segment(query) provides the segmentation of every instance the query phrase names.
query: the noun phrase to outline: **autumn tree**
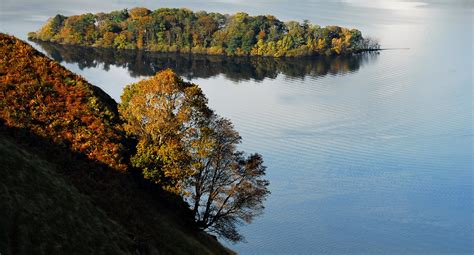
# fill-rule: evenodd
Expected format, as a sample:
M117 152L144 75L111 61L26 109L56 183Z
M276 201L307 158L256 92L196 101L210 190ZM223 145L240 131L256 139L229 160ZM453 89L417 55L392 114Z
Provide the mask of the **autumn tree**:
M138 139L137 151L130 161L136 167L142 169L145 177L163 186L166 190L181 194L183 193L185 182L192 172L188 150L190 144L198 132L197 126L213 113L207 106L207 100L197 85L184 82L169 69L158 73L153 77L127 86L121 98L122 102L119 106L119 111L125 122L124 128L128 134Z
M229 120L214 115L210 121L208 126L202 129L200 138L194 143L193 166L194 174L191 178L188 192L191 194L188 199L199 227L215 233L222 237L234 242L243 240L243 236L238 233L236 226L243 223L251 223L254 217L263 213L263 202L269 193L267 187L269 183L263 179L265 169L261 155L255 154L246 157L243 152L237 150L237 145L241 142L241 138Z
M231 241L239 241L244 238L236 230L237 225L251 222L254 217L261 214L263 209L263 202L268 194L268 181L264 180L265 170L262 157L258 154L247 156L236 148L241 139L229 120L220 118L207 107L207 100L197 85L185 82L169 69L158 73L152 78L127 86L124 91L119 109L121 116L125 122L125 131L138 139L137 150L131 161L134 166L143 170L143 175L168 190L181 195L189 203L199 228L213 232Z
M207 15L202 15L197 19L196 24L196 31L197 39L195 35L196 40L195 38L194 40L196 45L202 45L206 48L210 42L212 38L212 34L217 30L218 26L218 24L211 16Z

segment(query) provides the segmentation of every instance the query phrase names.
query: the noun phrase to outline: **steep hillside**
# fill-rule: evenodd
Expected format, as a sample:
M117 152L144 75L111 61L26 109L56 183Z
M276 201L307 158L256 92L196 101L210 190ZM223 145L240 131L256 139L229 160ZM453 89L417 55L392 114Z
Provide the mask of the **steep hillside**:
M0 254L7 254L166 254L227 254L231 252L210 236L198 230L187 206L180 198L167 193L144 180L138 172L127 166L127 144L134 143L124 137L120 126L115 102L102 91L37 51L26 43L11 36L0 34L0 158L0 204Z
M0 253L5 254L54 254L65 253L90 254L97 253L120 254L133 253L136 248L124 228L108 217L106 213L94 205L92 201L78 190L60 175L56 165L51 163L24 149L10 138L1 133L0 138L0 164L2 168L0 182L0 230Z
M93 86L82 78L67 70L56 62L49 59L29 45L13 37L0 33L0 54L1 58L0 73L0 116L8 126L28 129L39 136L51 138L55 143L62 144L69 147L73 150L85 154L89 158L103 163L122 171L127 167L122 163L123 147L121 143L124 139L119 125L115 102L98 88Z

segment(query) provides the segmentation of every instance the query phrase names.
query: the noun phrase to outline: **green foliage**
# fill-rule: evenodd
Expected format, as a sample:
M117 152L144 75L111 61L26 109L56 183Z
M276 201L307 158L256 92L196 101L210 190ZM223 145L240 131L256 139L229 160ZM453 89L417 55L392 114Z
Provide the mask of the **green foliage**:
M110 21L117 23L124 21L129 17L129 14L127 10L125 9L117 11L115 11L111 12L107 17Z
M251 16L246 13L237 13L233 15L223 15L218 13L194 12L187 9L181 9L163 8L152 11L145 8L134 8L129 10L114 11L108 14L100 13L94 15L88 14L66 17L58 15L46 23L38 32L29 34L29 37L45 41L52 41L67 44L74 44L99 47L110 47L122 49L144 49L154 51L195 53L221 55L290 57L297 56L347 54L364 50L376 45L372 43L368 44L359 31L355 29L351 30L336 26L321 27L311 24L306 20L302 23L292 21L284 23L270 15Z
M51 24L51 32L55 34L58 33L64 24L64 22L66 19L66 17L58 14L52 19Z

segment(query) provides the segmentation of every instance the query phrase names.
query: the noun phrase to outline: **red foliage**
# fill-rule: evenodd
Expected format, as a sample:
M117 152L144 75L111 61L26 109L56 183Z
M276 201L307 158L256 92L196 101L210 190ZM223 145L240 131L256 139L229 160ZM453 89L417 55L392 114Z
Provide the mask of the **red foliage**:
M48 58L26 43L11 36L0 33L0 117L7 126L29 129L37 135L49 139L58 144L68 146L73 150L84 154L89 158L106 164L123 172L126 168L122 157L123 149L122 142L124 138L116 109L116 103L102 91L90 84L85 80L69 71L56 62Z

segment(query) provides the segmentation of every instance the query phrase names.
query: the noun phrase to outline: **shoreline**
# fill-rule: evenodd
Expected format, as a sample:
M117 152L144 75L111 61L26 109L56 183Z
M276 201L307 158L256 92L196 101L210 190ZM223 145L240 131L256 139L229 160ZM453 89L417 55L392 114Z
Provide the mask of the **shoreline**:
M176 55L201 56L229 58L242 58L247 59L256 58L279 59L308 59L330 57L349 56L373 52L378 53L385 50L395 50L400 48L374 49L363 49L348 53L336 54L317 54L294 56L289 56L253 55L249 54L245 55L233 55L214 53L216 54L208 53L185 51L158 51L156 50L132 48L133 49L122 49L114 47L105 47L89 45L83 45L62 43L45 40L38 39L28 35L28 41L36 43L40 42L63 46L72 47L76 47L94 49L101 49L115 51L123 51L138 52L160 54L167 55L165 54ZM404 47L399 49L405 49Z

